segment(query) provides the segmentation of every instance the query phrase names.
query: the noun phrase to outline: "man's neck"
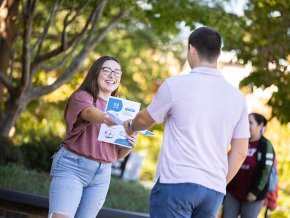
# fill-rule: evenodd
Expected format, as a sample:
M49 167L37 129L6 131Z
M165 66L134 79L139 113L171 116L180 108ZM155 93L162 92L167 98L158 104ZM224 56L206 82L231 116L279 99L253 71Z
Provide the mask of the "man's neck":
M200 61L196 67L203 67L212 68L216 69L217 67L217 62L210 62L202 61L201 63Z

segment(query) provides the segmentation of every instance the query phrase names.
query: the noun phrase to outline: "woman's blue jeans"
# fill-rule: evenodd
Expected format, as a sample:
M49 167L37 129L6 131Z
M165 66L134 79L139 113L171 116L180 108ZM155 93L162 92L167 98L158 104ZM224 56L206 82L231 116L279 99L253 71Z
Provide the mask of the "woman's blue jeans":
M49 218L53 213L57 213L71 217L86 218L95 218L104 203L109 187L111 175L111 163L101 163L78 155L69 151L63 147L54 155L51 170L51 176L52 178L49 193Z

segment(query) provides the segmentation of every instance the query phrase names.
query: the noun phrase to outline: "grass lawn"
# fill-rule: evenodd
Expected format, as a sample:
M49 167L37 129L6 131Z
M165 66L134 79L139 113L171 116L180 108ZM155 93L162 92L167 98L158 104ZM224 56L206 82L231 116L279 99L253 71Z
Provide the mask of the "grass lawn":
M125 181L119 178L112 177L109 192L104 206L116 209L121 209L131 211L136 211L141 212L148 213L148 209L150 190L146 188L138 182L134 181ZM28 170L22 166L14 165L0 165L0 188L7 188L32 193L38 195L48 196L48 191L50 182L50 178L48 173L33 171L35 170Z

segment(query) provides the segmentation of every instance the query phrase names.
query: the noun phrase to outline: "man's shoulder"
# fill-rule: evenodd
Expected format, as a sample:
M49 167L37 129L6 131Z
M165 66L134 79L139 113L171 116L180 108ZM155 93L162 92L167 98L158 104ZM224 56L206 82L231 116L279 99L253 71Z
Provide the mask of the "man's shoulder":
M234 96L239 99L244 99L244 95L243 94L238 88L231 84L227 81L224 78L224 82L223 87L227 89L227 93L231 95L235 95Z
M186 76L187 78L189 74L183 74L181 75L176 75L168 77L165 81L165 82L169 83L173 83L182 81L182 80L186 79Z

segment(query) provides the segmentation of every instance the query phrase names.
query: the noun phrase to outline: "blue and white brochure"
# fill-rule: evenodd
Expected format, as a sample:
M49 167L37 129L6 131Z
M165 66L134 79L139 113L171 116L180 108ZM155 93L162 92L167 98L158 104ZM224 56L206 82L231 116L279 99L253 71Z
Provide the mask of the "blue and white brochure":
M98 136L98 140L126 147L131 148L132 146L126 137L126 133L124 127L123 128L123 123L125 120L132 119L136 116L140 109L140 103L132 101L111 96L108 100L106 108L106 110L111 118L117 125L110 127L104 124L101 125L100 131Z

